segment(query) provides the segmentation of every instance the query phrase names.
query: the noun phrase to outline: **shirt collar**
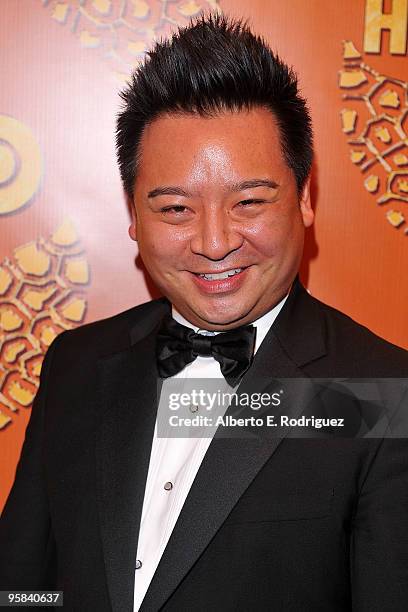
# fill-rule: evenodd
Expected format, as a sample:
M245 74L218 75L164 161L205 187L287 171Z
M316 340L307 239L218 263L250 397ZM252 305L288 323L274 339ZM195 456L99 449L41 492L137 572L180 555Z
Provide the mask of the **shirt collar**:
M288 296L288 293L284 298L269 311L258 319L252 322L256 329L256 338L254 354L256 353L265 337L278 315L286 301ZM206 330L195 326L182 316L172 304L172 317L179 323L194 330L197 333L211 334L224 333L222 332L209 332Z

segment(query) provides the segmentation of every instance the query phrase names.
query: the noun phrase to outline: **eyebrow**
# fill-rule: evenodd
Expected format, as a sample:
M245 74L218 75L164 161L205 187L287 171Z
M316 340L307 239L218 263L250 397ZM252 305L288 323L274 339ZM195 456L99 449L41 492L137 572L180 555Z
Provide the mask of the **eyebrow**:
M276 189L279 185L275 181L268 179L256 178L232 184L230 187L230 191L236 192L257 187L266 187L272 189ZM184 197L191 197L192 194L189 193L180 187L176 186L160 186L148 192L147 197L149 198L153 198L164 195L176 195Z
M257 187L265 187L275 189L279 186L275 181L268 179L255 178L252 179L233 184L231 188L232 191L236 192Z
M174 186L160 186L148 192L147 197L149 198L153 198L164 195L177 195L185 197L189 197L191 195L180 187Z

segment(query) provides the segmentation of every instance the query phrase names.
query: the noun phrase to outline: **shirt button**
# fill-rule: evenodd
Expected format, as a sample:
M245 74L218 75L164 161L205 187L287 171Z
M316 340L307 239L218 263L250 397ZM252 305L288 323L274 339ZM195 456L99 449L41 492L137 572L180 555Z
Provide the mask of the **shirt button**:
M136 570L140 569L142 566L142 561L138 560L136 560L136 564L135 566Z
M197 412L199 408L198 405L192 404L191 403L190 408L189 406L191 412L193 413Z
M164 488L166 491L170 491L173 487L173 486L172 482L169 481L164 484Z

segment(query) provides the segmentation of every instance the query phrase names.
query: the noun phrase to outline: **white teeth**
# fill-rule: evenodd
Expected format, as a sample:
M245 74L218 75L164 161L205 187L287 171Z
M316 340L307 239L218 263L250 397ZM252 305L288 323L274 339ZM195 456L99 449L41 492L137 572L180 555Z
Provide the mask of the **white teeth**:
M229 270L222 273L214 274L200 274L199 276L205 279L210 281L215 280L222 280L239 273L242 271L242 268L237 268L235 269Z

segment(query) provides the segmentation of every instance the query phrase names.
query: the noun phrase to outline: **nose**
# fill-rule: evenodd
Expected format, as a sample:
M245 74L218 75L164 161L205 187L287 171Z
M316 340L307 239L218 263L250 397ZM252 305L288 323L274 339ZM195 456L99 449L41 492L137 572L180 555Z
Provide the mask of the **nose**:
M190 243L190 247L193 253L203 256L214 261L223 259L233 252L240 248L243 242L243 237L236 226L231 220L227 211L219 208L208 206L195 227L195 232Z

